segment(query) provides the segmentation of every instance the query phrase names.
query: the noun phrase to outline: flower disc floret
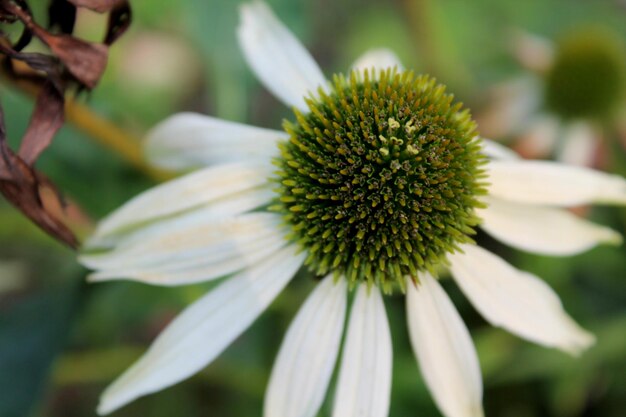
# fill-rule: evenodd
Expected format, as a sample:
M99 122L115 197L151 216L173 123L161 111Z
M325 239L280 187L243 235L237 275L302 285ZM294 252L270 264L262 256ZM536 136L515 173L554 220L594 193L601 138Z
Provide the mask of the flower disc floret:
M480 205L479 198L485 191L483 164L485 160L475 136L475 125L468 112L429 76L415 76L413 72L388 69L372 76L371 71L352 72L348 78L340 75L334 77L331 87L307 99L309 112L305 114L295 110L295 122L285 122L284 127L291 138L280 145L281 156L275 161L278 167L279 196L273 208L283 214L292 231L290 237L308 252L307 264L312 271L320 275L332 272L346 276L353 283L364 281L376 284L390 291L395 283L402 287L405 274L415 276L419 270L431 270L462 243L469 242L479 221L473 210Z

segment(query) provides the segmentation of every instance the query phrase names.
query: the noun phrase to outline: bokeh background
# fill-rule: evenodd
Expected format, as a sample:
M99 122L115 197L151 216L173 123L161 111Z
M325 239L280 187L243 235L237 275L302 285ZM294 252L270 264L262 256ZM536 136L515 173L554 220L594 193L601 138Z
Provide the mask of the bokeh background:
M212 286L204 284L172 289L127 282L88 284L73 252L62 247L32 225L4 200L0 200L0 417L48 416L53 417L93 416L100 391L139 356L177 312ZM516 57L510 39L521 30L552 39L588 26L607 28L620 43L626 41L626 2L617 0L340 0L269 0L269 4L311 51L327 75L346 70L357 56L372 47L389 47L399 55L407 67L436 76L479 116L490 106L494 86L528 73ZM530 255L507 249L481 235L479 239L493 250L508 257L517 266L539 275L557 290L570 314L599 337L596 346L578 358L533 345L486 324L449 279L443 282L470 329L478 350L485 383L484 401L487 415L507 417L545 416L572 417L626 416L626 248L601 246L577 257L561 259ZM139 140L154 123L177 111L190 110L275 129L291 113L260 86L246 66L236 44L237 0L132 0L134 20L129 32L113 47L109 65L99 88L81 100L94 112ZM211 365L187 381L137 401L112 415L116 416L260 416L265 385L286 326L314 284L309 278L296 278L258 321ZM100 218L157 180L88 133L67 124L37 164L94 219ZM391 417L439 415L424 385L410 349L405 323L403 296L386 299L394 343L394 369ZM32 110L33 100L2 81L0 96L11 140L21 138ZM604 144L609 150L601 168L626 175L624 119L603 120ZM626 208L596 208L585 214L626 234ZM79 15L79 34L88 39L100 39L105 19L89 12ZM319 416L330 416L332 389Z

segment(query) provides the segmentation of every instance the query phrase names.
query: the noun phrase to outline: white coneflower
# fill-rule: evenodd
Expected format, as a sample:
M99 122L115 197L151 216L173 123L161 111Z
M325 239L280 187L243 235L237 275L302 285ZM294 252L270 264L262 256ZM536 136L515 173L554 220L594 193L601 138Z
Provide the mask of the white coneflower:
M616 35L603 28L589 27L569 32L556 43L540 37L522 32L516 32L513 43L514 51L519 61L527 70L524 74L495 88L492 103L478 118L482 134L511 139L513 144L522 153L530 157L553 157L562 162L575 165L594 166L598 162L600 150L606 145L606 137L615 134L619 127L620 120L626 118L626 49Z
M534 342L577 354L594 342L594 337L578 326L564 311L556 294L536 276L516 269L497 256L475 245L470 236L477 225L513 247L544 254L572 255L602 242L619 243L619 234L576 217L559 207L594 202L626 204L626 181L619 177L554 163L518 160L512 153L477 137L469 114L432 79L402 70L393 53L378 50L368 53L356 63L351 73L328 82L309 54L263 3L255 2L241 7L242 22L237 34L248 62L261 81L296 113L283 132L257 128L192 114L175 115L155 128L148 138L148 153L159 166L184 169L209 166L138 195L103 221L89 243L81 261L95 270L91 280L130 279L158 285L181 285L227 277L224 281L185 310L160 335L146 354L104 392L98 412L106 414L141 396L175 384L204 368L256 319L302 266L322 278L293 321L280 348L266 392L264 417L312 417L318 414L337 362L348 308L348 292L354 293L339 369L332 416L387 416L391 392L392 344L382 294L405 293L407 298L407 320L413 346L422 374L440 410L447 417L482 416L482 384L478 360L468 331L434 275L442 267L448 268L465 294L489 322Z

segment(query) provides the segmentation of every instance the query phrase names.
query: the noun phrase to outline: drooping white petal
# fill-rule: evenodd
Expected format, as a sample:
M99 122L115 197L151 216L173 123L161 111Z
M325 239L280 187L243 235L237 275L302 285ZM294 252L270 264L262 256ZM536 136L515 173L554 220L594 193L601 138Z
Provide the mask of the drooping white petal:
M347 298L347 284L344 278L335 283L332 276L327 276L317 287L309 297L290 326L274 365L265 397L264 417L312 417L316 416L323 401L337 359L345 317Z
M484 198L489 208L477 210L478 216L482 218L481 228L491 235L504 243L519 249L535 253L556 256L566 256L583 252L601 243L614 244L620 244L622 239L620 234L610 229L585 220L567 211L562 209L507 202L496 198Z
M438 407L445 417L477 417L485 415L482 408L482 381L478 359L469 333L461 318L448 297L435 279L426 273L421 275L417 286L409 279L407 283L407 315L411 344L418 360L422 375Z
M141 242L171 230L175 231L184 228L230 219L264 205L268 204L276 195L272 188L271 184L265 184L259 187L232 194L213 200L208 204L186 211L177 214L170 217L160 218L156 221L140 224L113 234L96 234L90 237L84 246L88 250L109 250L115 246L132 242Z
M484 152L488 157L496 159L510 160L514 160L519 159L519 155L512 150L506 146L494 141L489 139L481 138L480 141Z
M591 125L585 122L573 123L566 127L562 140L557 150L557 159L561 162L568 164L580 166L592 166L595 158L596 135Z
M218 257L222 254L215 250L221 247L229 247L222 242L230 239L251 240L275 234L281 222L281 216L273 213L261 212L253 212L240 215L236 217L214 221L205 221L199 216L193 216L193 219L181 218L170 220L165 220L155 223L148 232L121 239L113 249L107 252L97 252L93 254L87 254L82 257L88 267L99 268L138 266L154 263L169 263L193 255L192 250L196 250L207 258Z
M383 70L396 67L399 71L403 70L402 64L396 54L391 50L384 48L380 48L378 49L373 49L366 52L357 59L352 65L352 69L362 71L366 69L370 70L374 68L378 70Z
M626 204L626 179L620 176L605 173L582 167L576 167L548 161L518 161L491 161L488 165L489 180L491 184L489 188L490 195L513 202L532 204L540 204L562 206L570 206L589 203Z
M545 346L555 347L576 355L594 343L594 337L575 323L565 312L558 297L546 283L532 274L516 269L497 256L479 247L465 244L462 248L465 253L458 253L449 257L452 274L463 291L478 311L492 324L503 328L523 338Z
M251 161L270 164L272 158L278 154L277 141L289 137L285 132L265 129L227 121L193 113L181 113L170 117L159 124L150 131L145 142L145 151L147 159L153 164L162 168L172 170L188 170L223 163L246 161Z
M367 288L367 284L360 284L352 307L339 375L332 417L387 417L389 410L391 387L392 361L392 350L390 330L381 293L377 287Z
M249 65L263 84L277 97L290 106L294 106L303 111L308 111L304 99L309 93L326 84L326 80L318 66L307 50L295 37L277 18L267 5L259 0L241 6L240 12L241 22L237 31L240 46Z
M255 266L229 279L187 308L161 333L144 356L140 359L110 386L103 393L98 410L98 414L108 414L139 397L168 387L194 374L207 365L247 328L267 307L296 272L303 262L304 254L296 255L294 247L288 247Z
M99 225L93 237L96 241L108 235L130 226L142 224L163 217L174 215L230 196L234 196L246 191L253 190L267 184L272 172L272 168L264 164L242 163L231 163L201 170L170 181L152 188L130 200L107 217Z
M281 217L275 214L259 212L219 221L189 222L183 225L181 221L160 222L152 228L151 233L144 233L141 240L134 236L120 242L112 251L81 255L80 261L87 266L98 271L88 276L91 281L100 281L110 279L131 279L157 285L181 285L211 280L230 274L257 263L287 244L284 232L281 227Z

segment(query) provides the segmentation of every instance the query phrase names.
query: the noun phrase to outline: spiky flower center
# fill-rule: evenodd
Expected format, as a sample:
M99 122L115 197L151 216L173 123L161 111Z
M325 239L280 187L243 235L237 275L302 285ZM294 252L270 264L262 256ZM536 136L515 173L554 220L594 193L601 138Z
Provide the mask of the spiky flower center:
M296 122L285 122L284 126L291 138L280 146L281 156L276 161L280 186L275 210L281 212L292 230L291 238L299 243L308 253L307 264L313 272L321 275L331 272L344 275L353 283L364 281L377 284L389 292L395 283L402 285L404 276L426 269L431 270L461 243L468 242L478 221L473 209L480 205L477 197L485 192L482 165L485 161L475 137L475 125L461 104L453 104L453 97L431 78L389 69L375 74L353 72L349 77L335 76L330 91L319 90L318 96L307 100L309 112L305 114L295 110Z
M589 29L571 34L563 38L558 45L554 63L546 78L546 103L549 108L563 117L568 118L586 117L591 118L607 118L623 98L626 87L626 48L618 41L616 36L601 29Z

